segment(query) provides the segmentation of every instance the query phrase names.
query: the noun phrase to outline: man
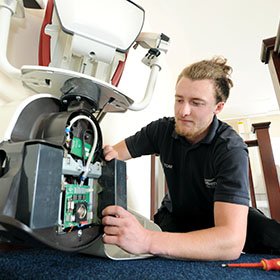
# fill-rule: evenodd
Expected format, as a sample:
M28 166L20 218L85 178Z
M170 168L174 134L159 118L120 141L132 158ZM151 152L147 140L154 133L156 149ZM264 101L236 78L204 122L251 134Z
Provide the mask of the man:
M215 260L228 260L237 259L243 250L246 238L247 220L249 206L248 183L248 153L247 148L242 139L231 127L217 119L216 115L221 112L229 95L230 89L233 85L230 76L232 68L226 64L226 59L219 57L208 60L204 60L186 67L179 76L177 81L174 106L175 118L165 118L152 122L134 135L129 137L112 147L104 146L104 155L106 160L117 159L124 160L150 154L158 154L162 163L168 186L168 194L164 199L161 207L155 217L155 222L162 228L163 232L154 232L143 228L132 214L118 206L109 206L103 210L104 242L117 245L129 252L136 254L148 253L161 256L184 259Z

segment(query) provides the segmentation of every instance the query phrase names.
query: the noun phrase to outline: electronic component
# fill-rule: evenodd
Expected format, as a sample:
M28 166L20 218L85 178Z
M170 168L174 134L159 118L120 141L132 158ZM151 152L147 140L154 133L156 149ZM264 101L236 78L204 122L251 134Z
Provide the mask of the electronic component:
M93 187L87 186L88 185L66 184L65 187L64 207L62 215L63 220L62 227L63 230L71 228L83 226L93 224L96 220L94 205L95 196Z
M93 163L96 158L96 152L102 146L101 137L98 133L97 127L100 127L92 120L95 118L82 115L77 115L69 121L69 125L65 129L65 144L67 160L64 165L63 171L63 181L60 207L61 207L58 233L73 231L78 228L100 223L97 216L98 196L98 184L95 179L100 177L101 173L101 166L97 161L95 165Z

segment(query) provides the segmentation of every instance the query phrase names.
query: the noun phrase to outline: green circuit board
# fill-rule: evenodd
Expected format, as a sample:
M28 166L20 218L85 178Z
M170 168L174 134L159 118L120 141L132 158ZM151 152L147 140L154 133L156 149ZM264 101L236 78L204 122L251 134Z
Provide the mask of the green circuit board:
M91 145L85 142L84 145L84 153L83 150L83 143L81 139L77 137L73 137L71 145L71 154L73 154L81 158L83 157L83 153L84 154L84 158L87 159L89 155L89 153L91 149Z
M67 184L65 187L65 194L64 217L64 228L68 228L85 225L92 224L94 221L94 195L93 188L87 185Z

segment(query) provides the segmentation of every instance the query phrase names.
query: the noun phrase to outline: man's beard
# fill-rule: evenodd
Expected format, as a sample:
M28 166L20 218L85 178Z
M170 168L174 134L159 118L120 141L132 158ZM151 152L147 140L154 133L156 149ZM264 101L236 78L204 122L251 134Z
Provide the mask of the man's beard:
M195 135L194 131L192 130L194 129L185 129L181 127L181 126L176 123L175 124L175 130L177 134L186 138L186 139L190 139L191 140Z
M185 128L181 126L176 123L175 124L175 130L178 135L183 137L189 141L189 142L194 143L192 142L197 142L197 139L201 140L200 137L201 136L203 135L205 131L204 130L200 130L196 127L195 126L191 128L185 129Z

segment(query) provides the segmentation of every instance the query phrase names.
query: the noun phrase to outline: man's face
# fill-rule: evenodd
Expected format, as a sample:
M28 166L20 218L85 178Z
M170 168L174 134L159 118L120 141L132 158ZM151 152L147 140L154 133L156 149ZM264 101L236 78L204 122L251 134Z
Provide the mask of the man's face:
M214 115L220 112L224 106L224 102L220 102L216 104L214 85L212 81L207 79L201 80L193 80L184 77L179 80L176 86L175 103L174 109L176 122L175 129L178 134L185 137L188 140L193 143L199 142L201 140L206 136Z

